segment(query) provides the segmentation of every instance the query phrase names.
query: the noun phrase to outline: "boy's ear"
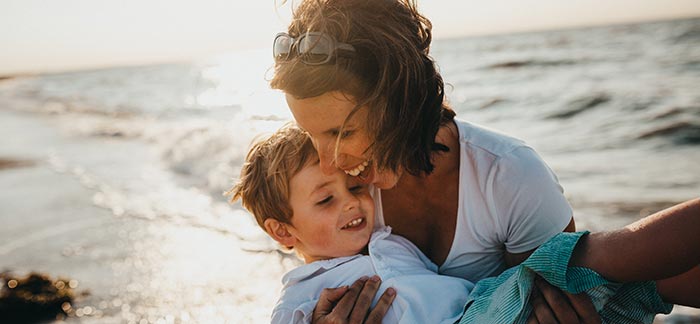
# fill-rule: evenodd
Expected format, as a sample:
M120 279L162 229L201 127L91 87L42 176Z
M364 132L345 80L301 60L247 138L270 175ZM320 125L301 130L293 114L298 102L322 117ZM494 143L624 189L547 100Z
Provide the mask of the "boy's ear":
M269 218L264 221L264 226L267 233L276 241L282 245L288 248L293 248L296 242L296 238L289 232L287 228L288 224L283 223L273 218Z

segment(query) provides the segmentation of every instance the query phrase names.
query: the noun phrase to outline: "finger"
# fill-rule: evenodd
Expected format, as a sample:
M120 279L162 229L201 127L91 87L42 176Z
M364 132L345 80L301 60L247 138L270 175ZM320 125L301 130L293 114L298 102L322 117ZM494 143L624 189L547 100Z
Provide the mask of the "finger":
M536 287L534 286L533 286L530 298L530 304L532 305L532 309L530 313L527 321L526 324L540 324L540 323L537 318L535 311L536 307L535 306L536 303L542 303L540 294Z
M334 315L340 318L347 319L351 313L356 302L359 294L368 279L367 277L362 277L353 283L345 294L335 306L332 311Z
M367 315L371 305L371 303L375 296L379 288L381 281L379 277L375 275L368 280L366 282L356 301L353 309L350 315L350 323L363 323Z
M526 323L527 324L540 324L534 312L531 312L529 317Z
M391 304L396 296L396 292L395 289L390 287L391 288L386 289L375 306L370 312L365 320L365 324L377 324L381 323Z
M593 304L590 297L586 293L574 294L564 292L569 299L570 303L576 312L578 316L581 320L582 324L598 324L603 323Z
M549 307L546 303L539 289L535 286L532 291L531 295L532 313L529 322L532 321L533 323L546 324L552 324L557 323L556 319L553 313Z
M558 288L551 285L544 280L538 277L535 281L536 286L539 288L545 302L556 318L561 323L580 323L579 318L574 309L569 303L566 295Z
M345 294L348 290L349 286L343 286L336 288L329 288L323 289L319 297L319 300L314 308L313 317L315 319L322 317L328 314L332 311L334 306Z

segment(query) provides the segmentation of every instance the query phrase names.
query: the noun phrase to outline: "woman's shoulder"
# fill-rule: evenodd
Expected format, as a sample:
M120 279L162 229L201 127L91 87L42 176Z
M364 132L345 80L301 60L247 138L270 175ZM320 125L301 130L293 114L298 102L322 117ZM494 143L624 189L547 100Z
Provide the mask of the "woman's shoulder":
M459 130L460 146L460 173L469 172L473 173L467 179L473 179L482 188L485 183L489 183L493 181L492 177L497 176L506 183L514 184L519 181L524 185L530 185L534 182L545 181L539 178L546 175L556 181L556 177L546 163L536 151L523 141L500 132L483 126L460 120L454 120Z
M509 155L514 151L526 147L530 147L523 141L494 129L489 128L485 126L458 119L453 120L459 132L460 149L469 154L487 154L499 158Z

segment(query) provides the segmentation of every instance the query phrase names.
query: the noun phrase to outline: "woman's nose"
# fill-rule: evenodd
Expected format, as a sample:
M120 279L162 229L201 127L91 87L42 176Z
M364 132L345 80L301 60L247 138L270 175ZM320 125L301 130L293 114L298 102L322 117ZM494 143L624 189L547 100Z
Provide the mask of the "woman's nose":
M321 170L324 174L329 175L335 173L337 168L335 158L335 153L333 147L328 143L319 143L316 147L319 157L319 162Z

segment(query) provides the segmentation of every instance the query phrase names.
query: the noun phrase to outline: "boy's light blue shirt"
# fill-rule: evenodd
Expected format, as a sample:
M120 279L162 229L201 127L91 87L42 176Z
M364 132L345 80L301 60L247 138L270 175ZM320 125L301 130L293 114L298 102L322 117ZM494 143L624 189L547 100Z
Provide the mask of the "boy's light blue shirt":
M382 284L373 305L377 302L378 298L387 288L392 287L397 290L397 295L382 323L441 323L452 324L459 320L463 312L465 302L473 284L460 278L438 275L437 268L413 243L402 237L390 234L392 229L385 227L374 232L368 245L369 255L357 255L314 262L289 271L282 279L284 285L281 296L272 314L272 323L310 323L313 310L323 289L353 284L360 277L378 275L382 278Z

